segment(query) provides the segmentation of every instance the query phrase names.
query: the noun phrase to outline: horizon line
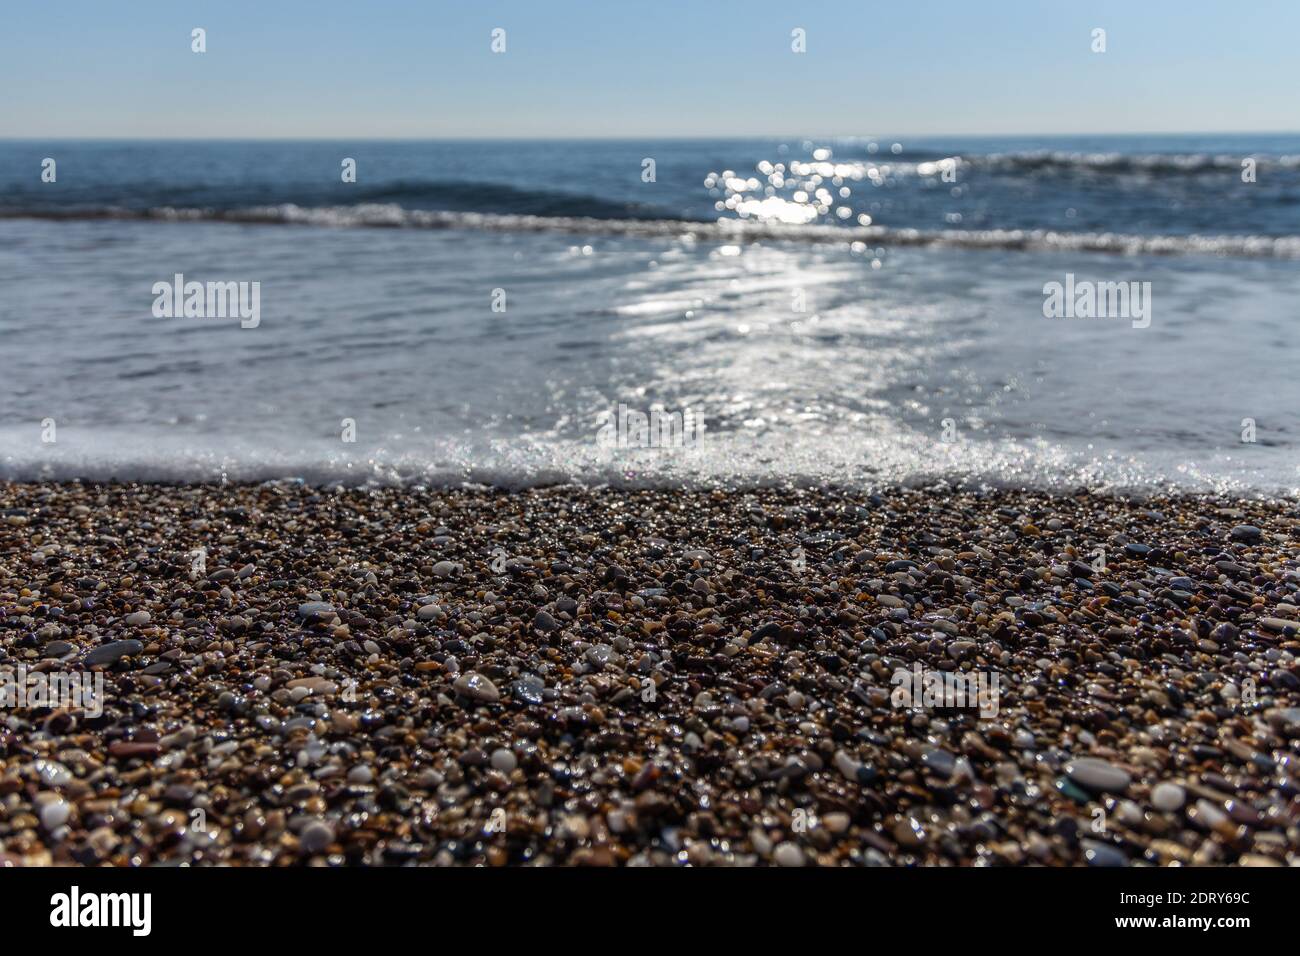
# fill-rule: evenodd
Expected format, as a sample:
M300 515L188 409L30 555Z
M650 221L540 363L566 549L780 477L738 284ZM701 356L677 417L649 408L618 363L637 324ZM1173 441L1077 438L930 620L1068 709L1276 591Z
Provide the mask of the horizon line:
M362 136L337 135L333 136L102 136L52 135L0 136L0 142L35 142L58 141L107 142L328 142L355 141L386 142L558 142L571 141L640 142L649 140L714 142L732 140L850 140L879 141L891 139L945 139L975 138L992 139L1038 138L1226 136L1300 136L1300 129L1288 130L1241 130L1121 131L977 133L896 133L879 135L857 134L782 134L762 133L715 135L692 134L606 135L579 134L552 136L530 135Z

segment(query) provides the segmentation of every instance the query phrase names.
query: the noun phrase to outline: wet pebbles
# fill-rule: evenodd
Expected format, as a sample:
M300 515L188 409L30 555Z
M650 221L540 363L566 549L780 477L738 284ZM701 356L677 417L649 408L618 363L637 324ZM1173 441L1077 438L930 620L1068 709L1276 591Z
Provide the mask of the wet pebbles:
M103 714L47 707L0 709L0 858L11 864L724 865L1293 865L1300 861L1300 518L1291 502L908 491L863 495L832 491L328 490L277 483L223 488L76 484L0 485L0 546L0 669L102 674ZM896 674L997 675L996 714L970 701L899 702Z

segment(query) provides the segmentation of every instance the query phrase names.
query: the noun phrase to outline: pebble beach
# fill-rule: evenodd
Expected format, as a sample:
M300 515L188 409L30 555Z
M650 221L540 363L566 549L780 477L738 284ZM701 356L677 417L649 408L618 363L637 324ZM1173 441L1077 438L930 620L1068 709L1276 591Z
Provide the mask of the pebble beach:
M1292 501L912 489L865 494L828 488L718 491L579 489L323 489L295 482L219 485L0 483L0 671L103 673L102 713L59 707L0 708L0 866L75 865L941 865L1293 865L1300 862L1300 518ZM898 701L897 674L997 676L993 707Z

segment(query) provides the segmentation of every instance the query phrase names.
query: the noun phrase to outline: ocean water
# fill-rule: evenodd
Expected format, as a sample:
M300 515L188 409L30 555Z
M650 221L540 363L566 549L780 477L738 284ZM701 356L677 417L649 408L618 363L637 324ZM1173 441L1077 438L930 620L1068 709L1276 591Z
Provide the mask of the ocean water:
M0 142L0 478L303 479L316 482L718 484L828 481L864 487L944 481L970 485L1295 494L1300 486L1296 330L1300 312L1300 136L898 140L886 138L619 142ZM183 281L258 283L258 316L157 316L155 284ZM1047 318L1045 285L1128 282L1149 293L1145 317ZM621 406L638 413L690 411L704 431L666 447L609 447L608 434ZM341 182L343 159L356 160L357 182ZM44 158L55 159L56 182L41 181Z

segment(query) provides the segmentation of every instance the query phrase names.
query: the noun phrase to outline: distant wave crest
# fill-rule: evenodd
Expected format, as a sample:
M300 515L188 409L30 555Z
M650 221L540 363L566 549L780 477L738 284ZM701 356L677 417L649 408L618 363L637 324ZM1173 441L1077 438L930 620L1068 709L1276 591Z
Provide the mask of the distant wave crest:
M1245 159L1254 159L1257 170L1300 170L1300 155L1253 157L1249 154L1235 155L1199 153L1181 154L1128 154L1116 152L1073 152L1041 150L968 157L960 160L976 168L1017 171L1049 171L1103 173L1194 174L1213 172L1239 172Z
M560 233L729 242L782 241L921 247L1084 252L1133 255L1195 255L1272 259L1300 259L1300 236L1218 235L1137 235L1124 233L1005 229L979 230L928 230L879 226L845 226L825 224L790 224L749 219L721 219L709 222L674 219L607 219L590 216L546 216L457 211L409 209L389 202L338 206L304 207L292 204L258 206L229 210L163 207L140 210L117 207L101 207L60 210L3 210L0 218L144 220L174 222L212 222L340 228L455 229L499 232Z

